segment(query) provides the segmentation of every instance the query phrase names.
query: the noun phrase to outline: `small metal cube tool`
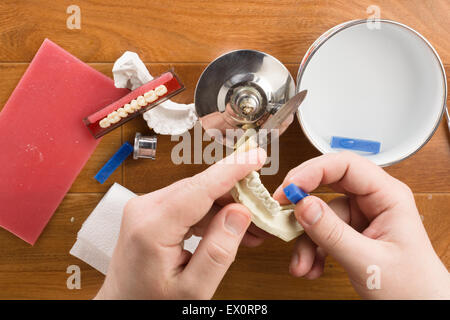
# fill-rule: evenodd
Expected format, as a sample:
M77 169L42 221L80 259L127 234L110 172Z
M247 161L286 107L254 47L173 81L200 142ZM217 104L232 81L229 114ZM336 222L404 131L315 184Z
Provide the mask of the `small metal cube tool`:
M142 136L141 133L137 132L135 136L134 146L133 159L145 158L149 158L150 159L155 160L156 155L157 139L156 135L150 136Z

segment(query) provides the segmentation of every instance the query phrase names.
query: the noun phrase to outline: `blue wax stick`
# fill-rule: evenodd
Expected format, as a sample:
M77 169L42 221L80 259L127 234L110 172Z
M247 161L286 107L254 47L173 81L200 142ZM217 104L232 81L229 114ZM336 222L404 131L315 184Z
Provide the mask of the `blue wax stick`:
M125 142L119 149L108 161L100 170L95 176L95 179L102 184L108 179L108 178L119 166L133 151L133 147L129 142Z
M310 195L304 191L300 188L295 185L296 184L291 183L291 184L284 188L283 190L288 200L294 204L296 204L301 200L306 197Z
M331 148L340 148L345 149L362 151L369 152L375 154L380 152L381 143L376 141L340 137L333 136L331 142Z

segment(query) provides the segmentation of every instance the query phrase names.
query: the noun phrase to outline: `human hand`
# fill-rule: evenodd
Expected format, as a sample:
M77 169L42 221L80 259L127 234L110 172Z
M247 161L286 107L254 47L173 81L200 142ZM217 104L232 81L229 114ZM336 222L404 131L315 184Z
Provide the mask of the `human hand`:
M337 198L327 204L317 197L309 196L300 201L295 208L295 217L304 228L306 233L298 238L290 266L291 275L314 279L322 274L327 252L336 259L346 270L352 284L361 297L371 299L450 299L450 280L449 273L434 251L421 220L411 191L408 186L391 176L370 161L351 152L344 152L324 155L310 160L291 170L273 196L282 203L288 203L282 189L292 183L309 193L321 185L328 185L337 192L347 195ZM376 290L368 289L369 266L375 266L379 271L381 288Z
M244 237L249 245L256 245L262 241L257 237L246 233L251 218L250 213L244 206L235 203L219 208L214 204L216 200L226 195L235 184L253 170L259 170L265 162L266 154L261 148L244 153L233 154L191 178L184 179L162 189L130 200L125 207L118 241L107 274L105 281L96 298L101 299L208 299L212 297L219 284L235 257L240 242ZM193 234L201 234L203 238L193 255L183 248L183 241Z

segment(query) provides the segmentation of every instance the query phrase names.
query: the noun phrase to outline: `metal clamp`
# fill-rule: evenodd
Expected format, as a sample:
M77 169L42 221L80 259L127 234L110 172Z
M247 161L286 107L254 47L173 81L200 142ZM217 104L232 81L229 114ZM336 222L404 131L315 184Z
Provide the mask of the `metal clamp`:
M141 133L137 132L135 136L134 145L133 155L133 159L144 158L155 160L156 155L157 139L156 135L152 136L142 136Z

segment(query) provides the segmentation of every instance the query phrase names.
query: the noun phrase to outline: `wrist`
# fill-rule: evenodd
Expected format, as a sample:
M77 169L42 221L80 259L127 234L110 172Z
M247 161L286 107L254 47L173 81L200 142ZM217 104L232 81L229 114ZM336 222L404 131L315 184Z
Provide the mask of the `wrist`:
M93 299L94 300L107 300L106 296L105 295L103 287L104 287L103 284L102 286Z
M123 299L117 294L117 291L112 288L107 278L97 293L97 295L92 299L95 300L118 300Z

